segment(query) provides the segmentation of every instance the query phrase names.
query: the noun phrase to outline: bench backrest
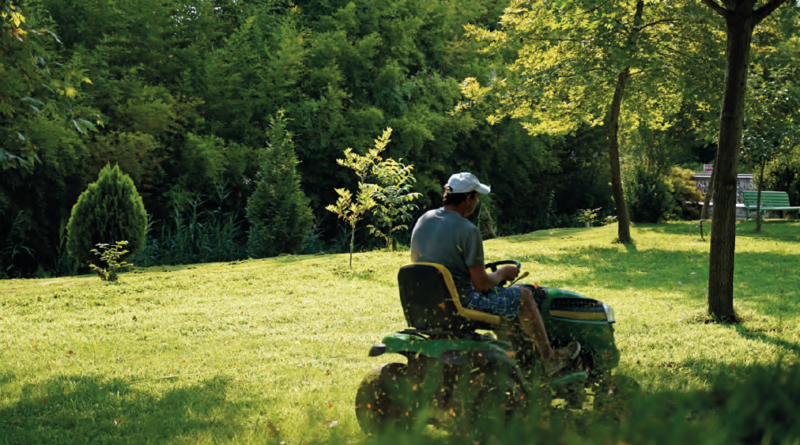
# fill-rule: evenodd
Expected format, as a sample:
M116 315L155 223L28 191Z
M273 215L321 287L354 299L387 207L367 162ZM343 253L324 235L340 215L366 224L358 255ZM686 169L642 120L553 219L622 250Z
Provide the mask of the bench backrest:
M775 191L761 191L761 207L790 207L789 197L787 192ZM745 206L749 208L755 208L757 205L758 191L742 191Z

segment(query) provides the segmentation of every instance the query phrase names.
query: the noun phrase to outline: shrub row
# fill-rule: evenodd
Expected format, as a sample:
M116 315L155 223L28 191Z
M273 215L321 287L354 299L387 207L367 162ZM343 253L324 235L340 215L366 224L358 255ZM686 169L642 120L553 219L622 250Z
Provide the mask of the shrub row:
M631 398L606 410L568 410L535 406L522 416L509 419L505 415L491 416L498 407L486 407L485 419L493 417L500 420L480 420L466 433L457 434L450 432L432 435L428 432L395 431L370 438L366 444L406 445L451 444L504 444L508 443L581 445L588 444L684 445L759 444L795 444L800 442L800 425L796 414L800 408L800 367L792 365L762 368L739 368L733 373L724 373L709 385L710 391L654 393L637 392Z

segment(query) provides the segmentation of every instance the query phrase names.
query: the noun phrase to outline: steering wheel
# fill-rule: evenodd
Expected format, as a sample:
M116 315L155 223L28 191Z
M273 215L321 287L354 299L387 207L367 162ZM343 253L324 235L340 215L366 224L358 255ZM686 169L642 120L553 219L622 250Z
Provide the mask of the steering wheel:
M498 266L509 265L514 265L519 271L521 268L521 262L514 260L504 260L485 264L485 268L489 269L493 272L497 271ZM518 276L518 277L512 284L520 279L524 278L529 275L527 271ZM507 282L506 279L497 284L501 287L505 286Z
M514 265L518 270L521 269L521 264L519 261L513 260L502 260L504 261L499 261L486 264L485 263L485 268L491 269L492 272L495 272L497 270L498 266L507 265Z

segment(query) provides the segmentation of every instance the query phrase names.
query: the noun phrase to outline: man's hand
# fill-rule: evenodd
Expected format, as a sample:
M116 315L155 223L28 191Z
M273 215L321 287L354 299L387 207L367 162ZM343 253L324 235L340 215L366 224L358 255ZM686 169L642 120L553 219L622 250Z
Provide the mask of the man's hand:
M468 267L472 283L476 290L481 292L485 292L496 286L503 281L512 282L519 274L519 269L511 265L505 266L490 274L487 274L484 265L474 265Z
M520 271L516 267L511 265L507 265L502 267L491 275L498 275L498 283L501 281L506 281L510 282L517 278Z

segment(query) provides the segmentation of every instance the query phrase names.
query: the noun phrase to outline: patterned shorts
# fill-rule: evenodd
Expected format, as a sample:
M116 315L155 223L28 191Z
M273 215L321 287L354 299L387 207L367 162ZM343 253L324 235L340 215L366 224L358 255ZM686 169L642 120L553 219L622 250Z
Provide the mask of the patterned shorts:
M496 287L487 292L482 293L473 288L468 291L462 298L462 301L468 309L472 309L497 315L512 321L516 319L520 308L522 291L518 286L511 287Z

